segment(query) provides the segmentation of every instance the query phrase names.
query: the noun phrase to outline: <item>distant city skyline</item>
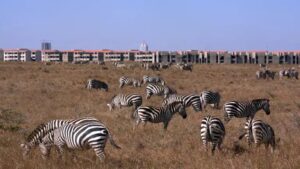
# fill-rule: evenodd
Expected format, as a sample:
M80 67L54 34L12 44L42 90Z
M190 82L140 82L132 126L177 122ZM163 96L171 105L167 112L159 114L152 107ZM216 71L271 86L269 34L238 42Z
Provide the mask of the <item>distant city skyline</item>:
M33 0L21 1L17 0L1 1L0 18L0 48L18 48L41 49L41 43L46 39L51 42L52 49L64 50L79 49L103 49L120 50L139 49L141 43L146 42L149 46L149 50L188 50L192 49L201 50L226 50L230 51L245 50L300 50L300 25L299 21L300 15L299 11L300 1L294 0L230 0L226 1L218 0L207 1L201 0L166 0L162 1L156 0L136 0L124 1L120 0L104 1L92 0L88 1L72 0L53 0L49 1Z

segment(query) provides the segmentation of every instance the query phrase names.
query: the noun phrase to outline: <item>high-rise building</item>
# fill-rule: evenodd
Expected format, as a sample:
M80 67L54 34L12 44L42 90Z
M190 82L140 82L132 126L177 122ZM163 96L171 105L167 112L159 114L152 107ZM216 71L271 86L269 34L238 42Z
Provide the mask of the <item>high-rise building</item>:
M49 42L42 42L42 50L51 50L51 43Z
M148 51L148 47L147 43L143 42L142 42L140 46L140 49L138 50L146 52Z

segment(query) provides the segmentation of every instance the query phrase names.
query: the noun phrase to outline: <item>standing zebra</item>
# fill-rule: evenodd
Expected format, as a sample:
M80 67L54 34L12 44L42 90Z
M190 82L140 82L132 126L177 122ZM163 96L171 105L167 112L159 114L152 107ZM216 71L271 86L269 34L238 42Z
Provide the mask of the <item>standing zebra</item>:
M23 150L23 155L26 156L32 148L33 148L38 145L47 134L60 127L66 124L76 124L94 122L98 122L99 120L95 118L91 117L85 117L83 118L67 120L52 120L46 123L43 123L41 124L36 128L30 134L26 139L26 142L20 145Z
M156 123L160 123L163 122L164 124L164 129L166 130L170 121L171 120L173 115L177 112L181 115L184 120L187 116L184 105L182 103L178 102L176 102L169 104L169 105L157 108L150 106L139 107L133 114L132 118L136 118L136 127L138 126L140 122L143 122L145 126L146 122Z
M221 97L219 93L219 92L208 91L205 91L201 92L200 96L202 103L202 107L203 105L202 109L205 109L206 105L208 104L212 106L214 108L219 108L220 99Z
M268 116L270 113L270 108L269 99L255 99L255 100L244 102L231 101L224 104L224 109L225 113L224 114L224 118L226 122L229 122L231 118L235 117L238 118L242 118L247 117L247 121L250 117L250 119L253 119L257 111L263 109L266 113Z
M92 148L101 161L105 158L104 150L107 139L109 139L110 142L115 148L120 149L120 148L115 142L112 137L109 131L102 123L98 122L93 122L89 123L71 124L66 124L50 133L44 137L41 144L39 145L43 155L46 157L48 156L52 145L56 145L58 149L61 156L63 152L63 146L66 145L70 149L87 149Z
M165 81L160 78L161 77L155 76L151 77L151 76L144 75L143 78L143 84L150 83L162 83L160 84L165 85Z
M244 126L245 130L245 134L244 132L239 138L240 141L244 136L246 136L248 143L249 146L254 142L258 148L262 143L265 144L266 150L271 144L271 151L273 152L275 149L276 144L275 143L275 134L273 129L269 124L265 123L261 120L248 119Z
M123 95L125 94L119 94L114 96L113 97L111 103L108 103L107 106L108 106L110 111L112 111L113 110L115 106L119 108L121 108L121 106L128 106L126 107L134 106L134 110L138 109L136 108L142 105L142 96L135 94Z
M141 82L138 80L133 78L125 77L127 76L123 76L121 77L120 77L119 81L120 85L119 88L121 88L125 85L131 85L135 87L141 87Z
M192 106L195 112L198 112L202 110L202 104L199 96L197 95L189 94L191 95L178 95L172 94L174 95L170 95L168 98L163 101L162 105L165 106L174 102L180 102L186 107Z
M175 94L177 93L176 90L169 87L165 85L164 86L160 85L154 84L149 83L146 87L146 98L148 99L153 95L164 95L164 98L166 98L171 94Z
M208 142L211 142L212 146L212 153L214 156L214 152L216 147L217 146L220 151L221 149L221 145L224 139L225 135L225 128L221 120L217 118L215 118L211 116L206 116L201 122L200 132L201 138L206 149L207 151L207 146Z
M88 79L86 87L88 89L93 89L91 88L103 90L105 91L108 91L108 85L104 82L98 80L92 79Z

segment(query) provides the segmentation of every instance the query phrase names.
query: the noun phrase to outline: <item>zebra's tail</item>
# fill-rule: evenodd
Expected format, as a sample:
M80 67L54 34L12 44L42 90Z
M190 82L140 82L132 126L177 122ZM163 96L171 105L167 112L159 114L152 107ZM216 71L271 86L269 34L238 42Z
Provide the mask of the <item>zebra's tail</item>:
M239 136L239 140L243 139L243 138L246 134L246 132L245 132Z
M108 138L110 142L110 144L114 147L118 149L121 149L121 147L117 145L113 138L113 137L109 131L108 132Z

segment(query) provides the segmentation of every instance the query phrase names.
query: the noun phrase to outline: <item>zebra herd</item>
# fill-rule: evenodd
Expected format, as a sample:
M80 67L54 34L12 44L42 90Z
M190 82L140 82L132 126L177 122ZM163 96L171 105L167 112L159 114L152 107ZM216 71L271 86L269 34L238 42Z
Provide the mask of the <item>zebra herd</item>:
M136 87L140 87L145 84L146 99L150 99L152 95L163 96L163 101L161 106L143 106L143 95L135 94L117 94L112 97L110 102L107 104L109 111L113 111L115 107L119 108L124 107L133 107L131 117L135 123L134 129L136 129L140 123L146 124L147 122L154 123L163 123L163 128L166 130L173 116L177 113L185 120L187 116L186 108L191 106L195 112L200 112L205 110L208 104L213 108L220 109L221 96L219 92L213 91L204 91L200 93L188 94L177 94L176 90L172 88L159 76L150 76L144 75L141 81L127 76L122 76L119 80L121 90L126 85L130 85ZM48 157L52 146L55 146L61 156L66 146L69 150L77 149L93 149L101 161L105 158L104 149L108 139L112 146L120 150L120 148L113 139L112 135L106 126L102 122L95 118L91 117L84 117L86 118L59 120L53 120L42 124L36 127L27 138L25 143L21 144L24 156L28 154L30 150L38 146L44 159ZM244 128L244 132L239 136L239 140L246 136L249 145L254 142L258 147L261 144L265 144L267 148L271 144L273 152L275 145L275 136L274 131L270 125L260 120L254 119L255 115L259 110L264 110L268 116L270 113L270 99L256 99L246 102L232 101L226 102L223 107L224 111L224 120L226 124L233 118L247 118ZM213 155L216 148L220 149L226 134L225 130L225 126L221 119L208 115L201 120L200 131L200 135L204 146L206 149L209 142L212 146L211 151ZM87 89L102 89L107 92L109 86L104 82L94 79L88 79L86 86Z
M259 79L267 79L271 78L273 81L275 78L276 73L275 71L271 71L269 68L265 67L262 68L256 72L256 78ZM282 78L287 77L289 79L298 79L299 74L297 70L296 71L294 67L287 69L283 69L278 72L279 78L280 79L284 79Z

